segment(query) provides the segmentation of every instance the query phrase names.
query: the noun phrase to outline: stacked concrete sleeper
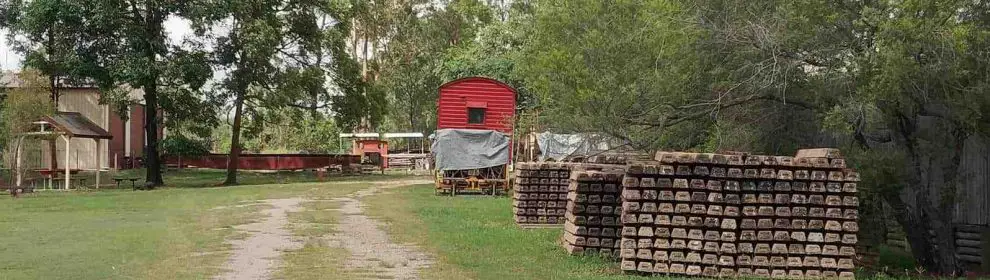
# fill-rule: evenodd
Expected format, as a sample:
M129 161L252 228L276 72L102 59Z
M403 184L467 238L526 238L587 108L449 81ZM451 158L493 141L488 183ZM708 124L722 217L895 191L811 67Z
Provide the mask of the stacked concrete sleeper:
M585 170L581 167L576 167L572 172L563 237L562 241L566 250L572 254L581 254L600 255L617 259L621 226L619 219L621 211L621 182L624 170L615 168L606 168L600 171L592 170Z
M564 223L564 214L567 203L567 195L571 176L570 171L572 164L564 163L519 163L517 167L517 174L514 185L513 206L514 215L516 223L520 225L560 224Z
M812 278L831 277L852 278L858 217L856 191L857 173L846 168L844 160L831 155L818 157L790 157L722 155L683 153L659 153L656 161L631 164L622 183L622 226L620 245L621 268L626 271L643 274L721 277L737 277Z

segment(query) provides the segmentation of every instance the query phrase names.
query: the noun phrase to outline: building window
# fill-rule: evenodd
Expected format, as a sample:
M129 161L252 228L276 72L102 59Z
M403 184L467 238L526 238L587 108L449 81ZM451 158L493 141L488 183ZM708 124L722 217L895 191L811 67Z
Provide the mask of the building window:
M485 108L468 108L468 124L484 124L485 118Z

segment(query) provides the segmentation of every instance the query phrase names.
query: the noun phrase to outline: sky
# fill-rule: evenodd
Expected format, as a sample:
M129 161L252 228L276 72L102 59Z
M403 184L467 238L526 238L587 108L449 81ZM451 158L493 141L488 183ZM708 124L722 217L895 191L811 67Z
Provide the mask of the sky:
M0 30L0 58L0 70L5 71L16 71L20 69L23 56L11 50L8 38L9 32L6 30ZM165 30L172 43L180 43L184 37L192 34L192 31L188 21L175 17L171 17L164 23L165 27Z

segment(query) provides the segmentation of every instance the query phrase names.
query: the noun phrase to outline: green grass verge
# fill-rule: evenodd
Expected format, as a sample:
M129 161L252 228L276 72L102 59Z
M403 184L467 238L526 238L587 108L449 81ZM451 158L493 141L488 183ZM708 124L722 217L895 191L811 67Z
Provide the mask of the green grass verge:
M200 174L195 171L170 172L165 180L181 188L168 188L152 191L109 190L94 192L42 192L15 199L0 196L0 269L0 279L205 279L217 274L229 254L225 240L236 236L232 227L258 218L258 207L216 207L243 204L258 200L273 198L304 197L312 199L327 199L356 191L368 185L363 183L306 183L208 188L195 188L206 182L218 182L223 179L213 174ZM363 181L396 178L377 176L373 177L347 177L346 180Z
M889 246L882 245L878 247L878 266L888 269L902 271L906 270L909 271L915 270L917 264L910 252Z
M369 205L368 213L386 222L389 233L401 242L408 242L417 244L438 258L437 264L423 272L423 279L650 279L645 277L623 275L616 264L596 257L577 257L568 255L558 244L561 233L560 229L523 230L517 227L512 220L510 199L477 196L443 197L434 196L432 185L394 189L388 193L367 198L363 201Z

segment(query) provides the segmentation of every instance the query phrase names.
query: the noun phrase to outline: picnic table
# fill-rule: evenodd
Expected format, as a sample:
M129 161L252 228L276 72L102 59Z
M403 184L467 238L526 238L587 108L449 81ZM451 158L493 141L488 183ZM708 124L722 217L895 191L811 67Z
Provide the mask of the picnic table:
M56 180L57 181L64 178L65 170L60 169L56 170L48 169L39 169L34 171L38 172L45 180L45 183L48 188L54 189ZM69 174L73 175L77 174L82 170L76 169L69 170ZM77 180L84 184L85 180L86 179L77 177L71 180Z

